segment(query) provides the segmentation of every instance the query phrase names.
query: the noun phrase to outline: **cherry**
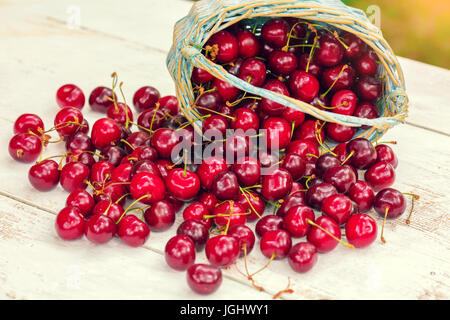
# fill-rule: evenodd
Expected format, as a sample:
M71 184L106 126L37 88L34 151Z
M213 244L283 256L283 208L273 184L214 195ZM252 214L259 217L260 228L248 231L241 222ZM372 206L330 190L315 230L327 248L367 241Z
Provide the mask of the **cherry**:
M357 72L360 76L375 76L378 72L378 58L376 54L373 50L370 50L370 51L357 60L353 63L355 68Z
M167 243L165 247L165 259L167 264L172 268L176 270L182 271L187 269L194 264L195 260L195 247L193 241L188 237L184 235L176 235L170 239Z
M366 182L376 191L383 190L381 189L387 188L393 185L395 181L395 177L396 177L394 168L390 164L386 162L382 161L375 164L366 171L364 177Z
M133 167L133 165L129 163L127 164L121 164L119 165L112 171L111 176L111 181L115 182L126 183L130 182L131 180L131 171Z
M172 170L173 164L171 161L164 159L159 159L156 161L156 165L158 168L161 176L164 180L168 178L167 177L170 171Z
M183 219L185 220L189 220L191 219L196 220L200 222L207 227L208 231L212 224L211 219L205 218L205 216L209 216L210 212L205 204L201 202L193 202L186 207L183 212Z
M315 162L319 156L319 150L316 144L311 141L312 140L306 139L302 139L304 140L296 140L292 142L288 145L287 150L288 151L285 152L299 155L304 161L309 162Z
M56 97L56 101L58 105L62 108L67 107L73 107L79 109L83 109L85 102L85 98L84 94L80 88L73 84L67 84L62 86L57 90Z
M338 143L347 142L351 140L354 136L356 131L354 127L347 126L329 122L325 126L325 132L328 138Z
M200 190L200 180L198 176L193 172L181 168L177 168L170 171L167 177L166 184L167 190L177 199L181 201L190 201L196 197Z
M376 153L377 155L376 162L385 162L389 163L395 170L398 166L398 160L394 152L390 146L384 144L380 144L375 147Z
M363 248L368 246L374 242L377 236L377 226L376 222L373 218L368 215L362 213L358 213L351 216L347 222L345 227L345 231L346 237L350 244L351 244L358 248Z
M321 210L324 215L329 217L336 221L339 225L343 225L347 222L351 215L353 211L353 206L352 202L350 198L346 196L341 194L336 194L338 195L333 195L325 199L322 204Z
M213 193L209 192L203 192L199 198L199 202L203 203L206 207L209 212L212 212L218 202L217 198L215 197ZM198 170L197 173L198 175Z
M289 123L293 124L294 128L296 128L298 127L304 122L305 118L305 113L301 111L296 110L291 108L286 108L282 114L282 117L288 121Z
M86 225L85 221L79 209L75 207L66 207L60 211L56 217L55 226L56 231L60 238L67 240L74 240L78 239L82 237L84 233Z
M307 139L311 140L314 144L318 145L319 143L319 138L321 142L325 140L325 134L324 130L321 129L321 125L319 120L306 120L306 121L302 123L298 129L294 131L294 140L303 140Z
M98 202L97 202L94 207L92 211L93 216L94 215L104 215L110 218L116 223L117 223L124 213L125 211L122 206L109 200L102 200Z
M222 101L221 97L217 90L213 90L215 91L208 91L198 96L194 105L199 113L203 115L206 115L210 113L210 110L214 111L218 111L219 108Z
M349 90L341 90L337 92L336 92L333 97L331 101L331 104L332 112L345 115L351 115L353 114L357 104L357 97L355 93L353 91Z
M323 177L324 173L330 168L335 167L337 167L341 165L341 161L335 156L331 154L322 154L317 160L315 165L316 167L315 173L317 177Z
M168 201L163 200L155 202L146 210L144 215L145 221L149 226L152 231L164 231L170 228L174 224L175 220L175 211L172 205Z
M266 232L262 237L260 241L260 249L264 256L271 259L281 259L285 258L288 254L290 250L292 245L292 241L291 237L287 231L280 229L276 230L271 230Z
M77 131L79 127L83 120L83 116L80 110L72 107L65 107L58 112L55 117L54 121L54 125L56 129L60 136L67 137L71 135Z
M347 64L340 64L336 66L331 68L329 68L324 70L321 77L321 82L324 88L331 88L331 91L334 92L346 89L350 89L354 83L356 75L356 73L353 67Z
M215 59L218 63L223 64L230 63L238 57L239 51L239 45L237 40L235 36L233 36L230 32L226 31L220 31L211 36L211 37L206 44L212 47L217 46L217 53Z
M266 175L262 176L261 186L261 194L266 200L271 201L277 201L287 196L292 187L293 180L291 175L288 170L281 168L272 168Z
M106 113L109 107L113 102L112 102L114 94L112 90L109 88L101 86L99 86L92 91L89 98L89 103L91 107L94 111L97 111Z
M78 162L71 162L64 165L61 171L60 176L60 184L66 191L71 192L78 189L85 189L87 185L86 184L87 179L88 181L90 170L88 166L82 163Z
M119 141L121 137L121 129L118 123L111 119L107 118L101 118L95 122L92 128L91 137L93 145L98 149L102 149L110 145L116 145Z
M230 125L233 130L238 130L240 129L244 131L253 130L257 131L259 128L260 122L258 117L256 113L252 110L248 108L239 108L235 109L232 115L233 119L231 120Z
M150 136L145 132L135 132L131 134L130 134L126 140L127 142L124 146L127 153L131 153L137 148L141 146L143 146L146 141L150 140Z
M202 250L209 238L209 228L205 224L200 221L193 219L188 219L179 225L177 232L178 235L183 235L189 237L193 242L195 246L198 251Z
M228 72L229 73L237 77L241 66L244 59L243 59L239 57L236 60L231 63L224 66L225 68Z
M59 181L59 167L58 163L52 160L44 160L37 163L30 168L28 175L29 180L33 187L40 191L48 191L56 187Z
M353 167L357 169L363 170L367 169L373 165L377 160L377 154L376 150L370 141L364 138L357 138L347 143L346 149L346 153L349 154L354 153L350 158L350 162Z
M387 218L392 219L398 218L405 212L406 208L406 203L404 195L400 192L391 188L387 188L380 191L376 196L374 202L374 209L379 215L383 217L387 214Z
M229 128L228 121L224 116L220 115L212 115L204 120L203 119L202 126L202 131L204 136L208 139L213 139L217 137L224 137L226 133L226 130Z
M366 44L357 36L351 33L347 32L341 36L343 41L345 42L348 48L348 49L345 50L345 57L350 60L354 60L360 58L365 52L367 48Z
M271 70L277 75L286 76L292 73L298 66L298 62L295 53L287 52L279 50L274 50L269 56L268 63Z
M280 48L286 45L288 39L288 35L290 30L289 25L284 19L271 19L266 22L262 27L261 32L261 37L265 42L268 45L274 48Z
M27 133L33 133L39 136L43 134L44 128L44 124L42 120L39 116L34 114L27 113L19 116L16 120L14 124L14 134Z
M320 210L321 207L324 200L330 196L333 195L337 194L338 192L334 186L328 183L320 183L310 187L306 193L305 198L308 205L315 209Z
M270 117L264 121L262 128L264 130L266 130L267 147L272 150L278 149L282 149L288 146L290 142L292 137L291 132L291 127L287 121L283 118L279 117Z
M356 203L359 212L363 212L363 213L368 211L372 208L375 197L375 194L372 188L364 181L358 180L351 186L347 193L350 199Z
M245 191L240 193L236 201L237 204L241 205L245 212L251 212L247 217L247 221L253 221L259 219L264 213L265 208L265 204L262 198L257 194L253 192L249 191Z
M178 99L177 97L172 95L167 95L169 96L164 96L159 99L158 102L160 106L159 109L173 116L178 116L180 112Z
M254 246L255 242L255 236L253 232L248 226L244 225L236 225L231 227L228 231L228 234L235 238L239 242L240 252L240 256L244 256L249 254L252 250Z
M146 172L151 173L158 176L161 176L160 170L154 162L149 160L142 160L144 161L139 161L134 164L132 168L130 173L131 177L132 177L138 173L142 172Z
M121 161L124 157L126 153L123 149L117 146L108 146L102 150L101 154L104 160L109 162L114 166L119 166Z
M136 174L131 180L129 187L130 192L133 198L137 200L141 198L140 202L147 204L151 204L155 202L160 201L164 199L166 189L163 180L159 176L146 172L142 172Z
M290 75L289 82L289 86L292 96L297 99L301 100L308 103L314 100L317 96L319 92L319 81L311 74L301 70L296 70Z
M232 167L232 169L236 175L240 185L246 187L252 186L258 183L260 179L261 175L261 165L257 159L253 157L244 157L238 160Z
M263 168L269 168L275 165L279 162L279 158L275 154L269 153L265 151L261 151L259 152L258 153L258 160L260 161L262 169Z
M198 84L205 84L213 80L215 78L210 73L202 69L194 67L191 77L192 81Z
M240 93L240 90L229 83L225 81L215 78L213 82L213 88L217 88L217 91L223 101L232 101L238 97Z
M94 215L87 220L86 225L85 234L88 240L92 242L97 244L101 244L105 243L109 241L113 238L116 233L117 229L115 222L112 219L105 215Z
M300 205L299 206L295 206L289 209L283 219L283 229L289 232L290 235L295 238L300 238L306 236L310 228L310 226L306 220L308 219L314 221L315 217L314 211L310 208L306 206Z
M232 264L239 256L240 250L239 241L235 237L228 235L219 235L209 239L206 244L205 250L208 261L213 265L219 267L226 267Z
M298 69L306 72L306 71L312 75L317 78L321 75L322 71L322 67L321 66L314 57L311 60L309 54L303 54L299 57L298 62Z
M125 126L128 122L133 121L133 115L131 110L128 105L127 105L123 103L119 102L115 105L113 104L108 108L107 113L107 117L115 121L120 125Z
M75 190L70 193L66 200L66 207L77 207L82 215L86 217L90 216L95 205L95 202L93 198L87 191L80 189L79 190Z
M118 231L117 233L120 239L126 244L133 247L138 247L143 245L147 240L150 234L150 230L147 225L134 215L127 215L121 219L118 225Z
M236 200L239 194L239 188L238 179L235 173L230 171L225 171L217 174L212 183L211 187L211 191L217 199L224 201L225 200Z
M284 156L282 160L281 167L287 170L291 175L293 180L298 180L304 176L305 171L306 167L306 163L304 159L303 159L298 155L293 153L289 153Z
M378 109L375 105L370 102L363 102L359 104L358 105L355 110L353 116L361 118L370 119L375 119L379 117L379 114ZM366 130L370 128L370 126L364 125L360 127L364 130Z
M132 154L136 156L137 157L139 161L143 161L147 160L150 161L154 161L158 160L158 156L159 158L157 151L153 147L147 146L140 146L134 150Z
M151 86L146 86L142 87L136 91L133 97L133 104L137 111L140 112L150 108L154 108L160 97L160 95L159 91L155 88Z
M139 129L143 131L148 131L144 129L152 130L156 130L164 126L164 125L166 121L166 117L163 111L159 109L153 108L148 108L150 109L145 109L139 116L137 122L139 126Z
M328 234L316 226L312 226L307 236L307 240L317 248L318 252L322 253L326 253L332 251L337 246L339 242ZM341 239L341 231L339 226L333 219L323 216L318 218L315 222L315 224L321 227L336 237L336 238Z
M366 77L361 77L356 83L356 92L360 99L364 100L373 101L378 99L381 95L382 87L381 82L377 79L372 77L364 76Z
M331 67L336 65L340 63L344 56L345 50L341 43L335 38L331 34L323 33L319 41L319 47L316 52L315 56L318 62L322 65L327 67Z
M231 200L229 200L217 205L213 212L215 224L220 227L224 227L228 228L231 226L245 224L247 219L246 220L247 211L239 204Z
M175 147L180 143L180 138L177 131L171 129L165 128L160 128L154 132L151 138L151 146L156 150L160 157L170 159L172 156L172 152Z
M236 38L238 43L239 51L239 56L244 59L256 56L259 53L260 49L260 45L259 41L252 32L247 30L242 30L244 31L241 31L236 34Z
M292 191L291 189L291 192L289 196L284 199L281 205L278 209L276 213L277 216L284 218L289 210L294 207L299 206L306 206L305 196L305 192L301 191Z
M90 168L96 163L96 161L94 157L91 153L84 152L74 155L68 155L66 158L66 163L73 162L79 162L83 164L84 164Z
M35 161L41 153L42 147L42 143L39 137L33 134L27 133L21 133L16 135L10 140L8 148L10 154L13 159L21 162L28 163Z
M67 138L66 143L66 150L72 153L73 154L78 154L85 151L92 151L94 150L91 139L87 134L81 132L77 132Z
M294 271L301 273L305 273L311 270L317 262L318 258L318 252L316 247L312 244L308 242L300 242L293 246L290 251L288 255L288 260L289 264Z
M200 180L202 187L206 190L211 190L212 185L215 178L218 174L227 171L227 167L226 163L224 159L219 157L211 157L203 160L198 169L197 174Z
M220 286L222 282L222 273L220 269L214 266L203 264L195 264L190 267L187 272L187 281L190 288L195 292L201 294L210 294L216 291Z
M92 166L91 171L90 177L90 181L94 186L97 185L103 185L104 183L105 182L110 180L111 176L112 173L115 168L110 162L106 161L99 161Z
M267 215L263 217L256 223L255 230L256 233L259 237L263 237L266 233L270 231L282 229L283 222L283 218L273 215Z
M118 202L121 205L123 205L125 201L124 195L126 194L126 188L121 184L110 182L105 184L98 187L94 192L94 199L97 203L98 202L102 200L106 200L114 202Z
M346 150L346 147L347 143L340 143L340 144L336 146L333 150L333 151L337 156L338 160L342 163L344 163L344 162L348 157Z
M266 65L260 60L256 58L247 58L242 64L238 76L243 80L250 83L252 85L258 87L262 86L266 78L266 71L267 73Z
M340 193L345 193L349 190L353 183L355 183L357 179L357 175L354 169L348 165L341 165L343 166L331 167L324 173L323 178L324 182L332 184Z
M287 107L281 104L275 102L266 98L262 98L261 103L261 110L266 114L270 116L281 116ZM284 83L277 79L270 79L264 84L263 89L264 89L286 96L290 96L288 88L286 87Z

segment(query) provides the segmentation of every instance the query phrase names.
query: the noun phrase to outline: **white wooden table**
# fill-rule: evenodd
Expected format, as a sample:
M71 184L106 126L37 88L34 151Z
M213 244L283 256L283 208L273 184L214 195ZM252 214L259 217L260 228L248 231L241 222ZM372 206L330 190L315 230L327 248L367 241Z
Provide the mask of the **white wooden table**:
M166 233L153 233L144 247L135 249L125 246L117 238L102 247L94 245L85 239L73 242L61 241L54 232L54 216L64 205L67 194L59 187L50 193L40 193L32 189L26 178L29 166L12 161L6 150L12 131L12 125L17 116L26 112L39 113L50 128L57 109L54 96L58 87L65 83L76 83L88 94L97 85L110 85L110 74L116 70L124 83L129 101L135 89L146 84L154 85L164 94L173 94L174 87L165 65L166 54L171 44L173 24L187 13L192 2L179 0L137 0L124 2L116 0L1 0L0 7L0 139L3 150L0 154L0 299L62 298L67 299L94 299L103 298L136 299L269 299L277 292L285 288L289 277L294 294L282 294L281 299L450 299L449 209L450 205L450 108L450 71L404 59L400 60L405 72L411 103L408 123L391 130L384 140L396 140L400 143L395 147L400 160L395 188L420 195L411 225L406 226L405 217L386 224L387 245L378 241L367 250L350 250L341 246L329 254L320 256L318 264L310 273L303 275L294 273L285 261L275 262L266 270L254 278L267 292L259 292L233 267L224 272L225 279L221 288L215 294L205 297L192 293L187 286L184 272L174 272L166 266L162 253L165 243L175 232L176 225ZM249 258L250 270L256 270L267 261L257 250ZM80 9L81 25L79 29L69 29L67 22L72 13ZM46 154L61 154L63 146L51 146ZM90 122L98 116L85 107L84 112ZM244 269L240 260L236 267ZM197 261L206 261L201 254Z

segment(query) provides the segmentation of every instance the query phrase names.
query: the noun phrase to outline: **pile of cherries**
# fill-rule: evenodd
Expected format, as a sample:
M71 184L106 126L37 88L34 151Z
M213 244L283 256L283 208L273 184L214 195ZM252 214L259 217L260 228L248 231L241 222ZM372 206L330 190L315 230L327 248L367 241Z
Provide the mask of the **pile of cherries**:
M188 284L196 292L206 294L214 292L222 282L222 269L251 253L258 236L260 250L269 261L286 259L295 272L307 272L316 264L319 254L330 252L340 243L351 248L365 248L377 238L377 222L367 213L373 208L384 220L401 216L406 210L404 194L392 188L398 161L391 147L386 144L375 145L363 138L352 139L356 129L323 122L265 99L250 96L198 69L194 69L192 77L197 93L195 104L203 120L200 132L180 114L176 96L160 97L158 90L149 86L142 87L134 93L133 104L138 114L137 122L114 73L112 88L98 87L90 93L89 104L94 111L106 114L92 125L91 131L81 111L85 103L84 93L76 85L64 85L57 91L56 100L61 109L55 116L53 127L45 131L43 120L35 114L22 114L14 124L14 136L9 143L9 152L14 159L28 163L35 162L29 170L29 181L39 191L50 191L59 184L69 193L66 204L56 217L55 228L61 239L74 240L84 236L95 244L106 243L116 236L131 247L143 246L151 232L163 232L174 225L177 212L182 211L183 221L165 247L165 260L172 269L186 271ZM338 113L368 117L378 117L374 103L380 95L376 56L360 40L349 34L340 36L295 19L274 19L264 23L259 39L250 31L233 29L213 35L205 48L206 55L246 81ZM202 151L214 146L212 156L202 157L199 165L188 162L184 155L174 159L173 152L181 141L188 141L191 146L196 144L196 137L212 130L225 134L228 128L237 130L225 139L208 138L201 146ZM279 146L280 154L260 149L254 139L262 134L247 135L247 129L264 130L268 147ZM48 143L65 143L66 154L43 158L43 149ZM209 264L195 264L197 252L204 250ZM328 147L325 138L340 142L335 148ZM60 138L52 142L51 131L56 131ZM248 278L256 286L253 277L246 269ZM119 89L124 102L119 102L117 96ZM343 230L348 243L342 240Z

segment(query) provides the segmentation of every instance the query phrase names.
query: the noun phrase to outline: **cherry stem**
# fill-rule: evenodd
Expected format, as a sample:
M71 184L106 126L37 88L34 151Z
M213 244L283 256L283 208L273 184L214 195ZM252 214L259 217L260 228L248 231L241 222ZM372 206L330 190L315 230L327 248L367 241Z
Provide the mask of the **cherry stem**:
M376 145L376 146L380 144L390 144L397 145L397 141L389 141L383 142L385 141L381 142L378 142L377 140Z
M117 204L119 204L120 201L130 195L131 195L131 193L127 193L123 195L122 196L114 202Z
M330 92L337 82L341 77L343 73L348 67L348 66L346 63L342 68L340 72L332 84L325 93L320 96L323 98Z
M249 191L245 191L242 187L239 186L239 188L242 193L246 199L248 203L253 211L258 217L259 219L263 218L261 216L254 207L251 202L246 193Z
M119 224L121 220L126 214L127 213L131 210L132 206L134 205L140 201L147 198L150 198L151 196L152 195L148 194L137 199L130 204L117 221L116 224Z
M276 254L274 252L271 257L267 263L261 268L255 272L249 275L249 279L251 279L257 274L261 272L267 268L268 268L268 267L272 261L276 258Z
M153 132L153 129L152 128L155 121L156 114L160 106L160 104L158 103L156 103L156 106L153 112L153 116L151 121L149 130L152 132ZM158 120L160 120L159 118Z
M126 120L125 124L125 128L128 129L130 121L130 119L128 111L126 99L122 88L123 84L123 82L121 82L119 86L119 89L121 93L125 106L123 106L123 110L125 113ZM158 102L157 105L159 104ZM112 91L114 92L114 90ZM113 94L114 97L114 93ZM156 114L156 111L155 112Z
M190 121L176 129L176 131L183 129L189 126L190 125L191 125L197 121L207 118L211 116L209 113L208 115L202 116L192 120L193 121Z
M289 197L297 193L301 192L305 192L309 191L307 190L301 189L303 190L298 190L294 191L287 196Z
M316 139L321 147L327 152L331 154L336 157L337 157L337 153L336 155L329 147L328 148L322 139L321 132L326 122L323 123L320 128L317 127L319 122L317 120L315 123L315 130L314 132Z
M341 164L342 167L346 162L348 162L348 161L355 153L355 151L351 151L351 152Z
M231 116L227 115L224 114L217 111L213 110L203 107L198 107L198 106L195 108L205 110L209 112L223 116L231 120L235 120L235 118Z
M324 232L331 237L343 245L349 248L354 249L356 248L353 245L343 241L342 240L338 238L330 232L312 221L310 219L306 219L306 222L311 225L319 229Z
M228 101L227 100L226 105L229 107L233 107L237 105L244 100L247 99L262 100L262 98L261 97L251 96L246 96L246 92L247 93L246 91L243 96L240 98L231 103Z
M390 208L388 205L385 209L385 214L382 225L381 238L382 243L386 243L386 241L384 237L384 231L385 223L387 219L387 216Z
M290 279L288 276L288 284L286 288L280 291L276 294L273 296L273 300L275 300L279 298L282 294L286 293L293 294L294 292L294 290L290 288Z
M123 139L119 140L127 145L134 151L136 148L130 144L127 140Z
M410 225L411 221L411 217L413 213L414 209L415 201L420 199L420 196L415 194L409 193L404 193L404 195L407 195L412 197L412 202L410 212L407 218L406 223L408 225Z

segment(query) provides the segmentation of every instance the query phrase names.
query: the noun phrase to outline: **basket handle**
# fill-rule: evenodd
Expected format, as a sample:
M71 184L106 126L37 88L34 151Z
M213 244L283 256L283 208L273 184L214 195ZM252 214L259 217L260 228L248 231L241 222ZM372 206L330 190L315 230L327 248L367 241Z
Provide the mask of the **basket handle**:
M382 117L374 119L368 119L349 116L339 114L321 110L305 102L270 91L262 88L256 87L241 79L228 73L222 66L216 64L208 59L195 47L189 45L181 49L182 55L191 62L193 66L207 71L212 75L220 80L228 82L237 88L255 95L260 96L302 112L306 113L327 122L332 122L346 126L359 127L363 125L370 126L383 132L396 125L403 122L407 114L408 99L406 94L402 89L398 89L388 95L386 100L389 110L401 110L396 115L388 117ZM376 131L370 129L367 131Z

